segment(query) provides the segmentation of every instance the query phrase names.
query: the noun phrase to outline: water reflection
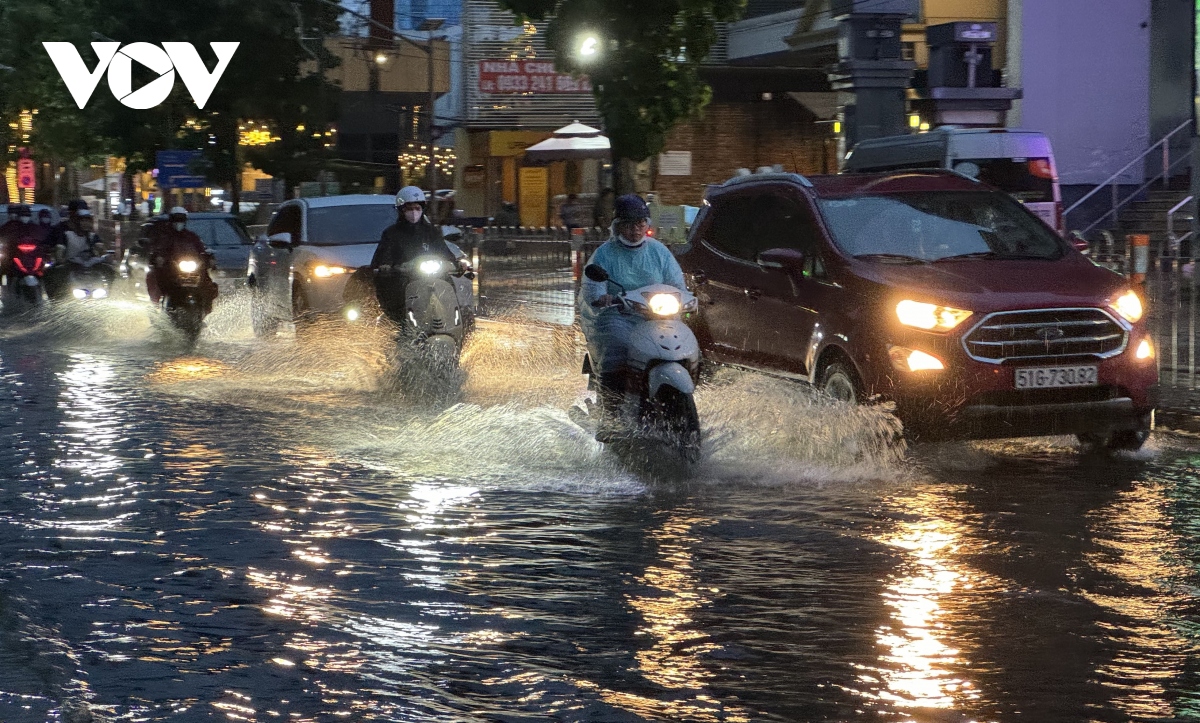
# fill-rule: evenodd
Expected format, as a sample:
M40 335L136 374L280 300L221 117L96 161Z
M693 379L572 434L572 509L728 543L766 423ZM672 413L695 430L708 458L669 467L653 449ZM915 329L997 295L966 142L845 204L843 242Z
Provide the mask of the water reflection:
M1192 588L1178 584L1190 575L1182 561L1183 546L1172 530L1171 501L1163 484L1140 482L1120 491L1111 503L1089 515L1090 535L1100 548L1085 555L1089 565L1109 579L1082 592L1085 598L1113 614L1099 621L1104 637L1115 642L1113 656L1095 669L1096 681L1114 692L1108 703L1131 718L1170 718L1176 714L1170 699L1170 684L1184 674L1189 658L1198 652L1197 643L1179 632L1189 627L1189 622L1178 618L1175 611L1183 609L1192 601Z
M903 716L914 715L916 709L963 709L980 697L975 685L959 673L969 665L962 650L951 638L955 620L950 602L978 585L980 575L957 559L963 542L961 523L950 516L952 508L941 494L922 493L902 498L906 515L875 539L901 554L895 572L888 577L880 594L891 619L876 630L876 642L882 650L877 666L860 666L861 690L856 691L879 709L897 708Z
M601 690L601 699L643 716L676 720L750 722L749 714L735 706L727 706L707 691L714 677L705 660L706 655L720 648L698 624L695 615L711 603L710 595L716 591L703 588L694 565L696 551L701 544L694 530L714 522L688 510L670 513L663 523L648 531L649 540L656 548L658 560L636 578L646 593L629 597L630 606L642 616L642 623L633 635L646 639L648 645L636 653L637 670L650 682L667 690L663 695L655 698L622 691Z

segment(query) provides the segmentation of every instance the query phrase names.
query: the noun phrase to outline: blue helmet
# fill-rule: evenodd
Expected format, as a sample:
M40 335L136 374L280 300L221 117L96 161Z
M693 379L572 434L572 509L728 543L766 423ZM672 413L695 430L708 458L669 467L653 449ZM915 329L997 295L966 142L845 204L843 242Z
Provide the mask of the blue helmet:
M626 194L615 199L614 204L614 217L618 220L637 220L650 218L650 211L645 201L640 197L635 194Z

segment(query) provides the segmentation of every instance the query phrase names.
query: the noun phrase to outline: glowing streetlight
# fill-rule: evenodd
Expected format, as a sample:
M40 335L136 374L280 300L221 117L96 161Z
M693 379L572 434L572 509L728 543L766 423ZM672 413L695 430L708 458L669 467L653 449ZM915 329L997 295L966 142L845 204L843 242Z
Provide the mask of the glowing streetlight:
M588 62L595 60L600 53L600 39L595 33L586 32L581 34L579 38L577 55L581 61Z
M384 53L379 53L375 55L374 59L377 64L382 65L387 64L388 58Z

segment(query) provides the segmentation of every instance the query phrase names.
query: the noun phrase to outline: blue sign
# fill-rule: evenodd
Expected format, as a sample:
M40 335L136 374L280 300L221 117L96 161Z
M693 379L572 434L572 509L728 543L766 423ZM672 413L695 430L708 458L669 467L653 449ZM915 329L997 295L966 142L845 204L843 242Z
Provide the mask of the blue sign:
M192 169L192 164L201 157L202 152L191 150L173 150L171 151L157 151L156 158L157 182L161 188L206 188L209 184L205 177L201 175L196 175Z

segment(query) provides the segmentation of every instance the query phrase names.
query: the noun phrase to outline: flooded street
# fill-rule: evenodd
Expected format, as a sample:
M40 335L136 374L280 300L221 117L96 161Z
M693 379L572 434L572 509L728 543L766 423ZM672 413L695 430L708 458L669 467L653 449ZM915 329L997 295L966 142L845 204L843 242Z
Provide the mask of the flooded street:
M138 307L115 305L26 324L0 319L0 721L789 721L861 719L899 721L1152 721L1200 717L1200 441L1158 432L1139 456L1111 459L1080 455L1069 438L904 447L890 415L816 399L800 385L724 370L698 393L706 455L691 473L665 474L611 455L567 416L586 390L570 335L509 324L483 324L466 352L462 389L442 399L414 399L400 391L382 339L335 332L255 341L241 298L220 305L195 351L187 352Z

